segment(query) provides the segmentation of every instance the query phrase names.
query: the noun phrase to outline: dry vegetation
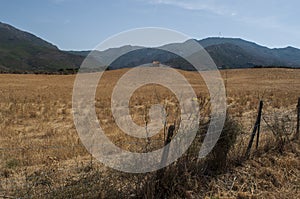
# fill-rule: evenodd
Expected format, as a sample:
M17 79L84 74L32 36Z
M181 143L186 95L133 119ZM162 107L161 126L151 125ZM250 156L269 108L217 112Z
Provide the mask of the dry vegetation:
M200 169L200 164L193 156L186 156L191 163L185 171L180 170L181 161L167 168L171 174L166 177L171 182L172 190L159 189L153 175L145 174L127 174L110 169L99 163L91 157L82 145L73 123L72 112L72 92L75 75L23 75L1 74L0 79L0 197L67 198L76 197L80 198L117 197L150 197L151 190L170 191L169 197L204 198L300 198L300 156L299 141L288 142L286 135L294 133L297 99L300 95L300 70L292 69L244 69L222 71L227 90L228 110L230 117L241 125L235 143L228 153L226 172L222 172L213 177ZM128 69L119 70L106 72L99 85L96 96L96 109L100 123L111 140L117 145L127 150L140 152L156 149L163 146L163 131L148 140L138 140L123 133L114 122L110 108L110 95L116 82ZM147 110L151 104L161 103L165 105L169 114L168 123L172 123L178 116L178 102L173 94L163 87L155 85L149 85L138 89L132 97L130 102L131 114L136 123L143 126L147 118ZM262 136L259 147L250 161L242 161L241 157L244 153L255 117L260 98L265 102L263 113L264 121L261 128ZM202 105L209 106L206 99L207 95L207 88L197 73L180 71L190 82L201 100ZM187 172L184 178L174 176L179 172ZM204 117L208 110L203 110ZM153 183L146 183L151 178ZM168 181L161 179L162 184Z

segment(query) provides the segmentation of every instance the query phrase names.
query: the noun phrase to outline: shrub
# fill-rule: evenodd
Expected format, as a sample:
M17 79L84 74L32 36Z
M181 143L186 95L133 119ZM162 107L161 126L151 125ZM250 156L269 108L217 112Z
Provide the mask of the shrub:
M216 144L211 152L206 159L206 165L207 167L206 172L210 173L211 174L216 174L223 171L227 166L228 161L227 160L230 149L235 145L237 136L241 133L241 129L238 123L228 116L227 115L223 129L219 138Z
M6 163L6 168L11 169L13 169L19 166L19 161L16 159L15 158L8 160Z
M206 189L209 189L210 178L211 174L213 175L221 173L227 167L227 156L229 151L236 141L237 135L241 132L239 125L231 118L227 116L223 130L217 143L209 155L204 159L198 159L198 155L204 135L207 131L208 123L202 124L193 143L185 154L173 164L156 172L147 175L147 179L139 191L139 196L144 198L184 198L193 197L193 190L203 189L204 194Z

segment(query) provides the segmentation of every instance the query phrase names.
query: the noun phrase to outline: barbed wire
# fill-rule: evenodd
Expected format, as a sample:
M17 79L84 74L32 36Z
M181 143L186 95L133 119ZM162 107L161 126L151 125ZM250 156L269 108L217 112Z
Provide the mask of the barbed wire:
M27 147L29 146L23 147L2 147L1 146L0 151L13 151L34 150L38 150L59 149L73 149L79 147L85 147L81 144L72 144L71 146L53 145L34 147ZM273 120L274 116L278 119L284 119L288 117L289 121L287 122L293 123L292 119L297 119L297 115L287 115L289 113L295 113L295 111L291 111L283 114L285 114L285 115L279 116L275 114L270 114L272 113L266 114L264 113L262 117L264 122L265 122L265 126L262 122L260 125L262 127L264 126L268 128L272 131L274 130L271 128L268 120ZM124 144L137 144L135 145L147 144L147 140L143 140L139 141L138 140L134 141L125 141L121 143ZM152 139L151 137L149 138L151 144L163 144L164 140L162 139ZM202 133L204 134L198 134L195 136L202 139L206 137L206 133ZM198 130L205 130L207 127L207 125L200 125ZM232 135L224 135L219 137L219 139L223 139L228 137ZM243 133L238 136L249 136L249 134ZM252 126L249 130L249 131L255 127L256 126ZM211 134L218 134L218 132L215 132ZM238 115L237 118L239 117L240 118ZM118 143L120 142L115 142Z

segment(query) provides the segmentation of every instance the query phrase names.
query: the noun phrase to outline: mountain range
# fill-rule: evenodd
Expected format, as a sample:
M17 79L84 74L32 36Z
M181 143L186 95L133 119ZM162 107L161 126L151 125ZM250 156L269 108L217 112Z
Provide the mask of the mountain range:
M54 45L30 33L18 29L8 24L0 23L0 72L33 73L43 72L44 73L56 73L60 72L67 73L72 73L76 71L90 51L65 51L61 50ZM270 48L238 38L232 38L213 37L200 40L195 40L204 47L219 68L240 68L263 67L287 67L300 68L300 49L292 47L280 48ZM110 64L109 69L115 69L128 67L132 67L155 61L177 68L185 70L193 70L193 67L185 60L179 56L164 50L127 45L117 48L113 48L96 52L98 56L107 57L129 51L132 51L121 56ZM183 46L185 43L168 44L177 49Z

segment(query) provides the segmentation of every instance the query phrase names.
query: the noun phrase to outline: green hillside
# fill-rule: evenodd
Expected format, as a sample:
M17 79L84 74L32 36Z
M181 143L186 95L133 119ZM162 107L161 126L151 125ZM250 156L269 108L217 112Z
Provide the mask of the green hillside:
M75 55L60 50L55 46L31 34L17 29L9 25L0 22L0 72L37 72L41 71L50 72L55 72L60 70L69 69L75 69L79 67L85 56Z

